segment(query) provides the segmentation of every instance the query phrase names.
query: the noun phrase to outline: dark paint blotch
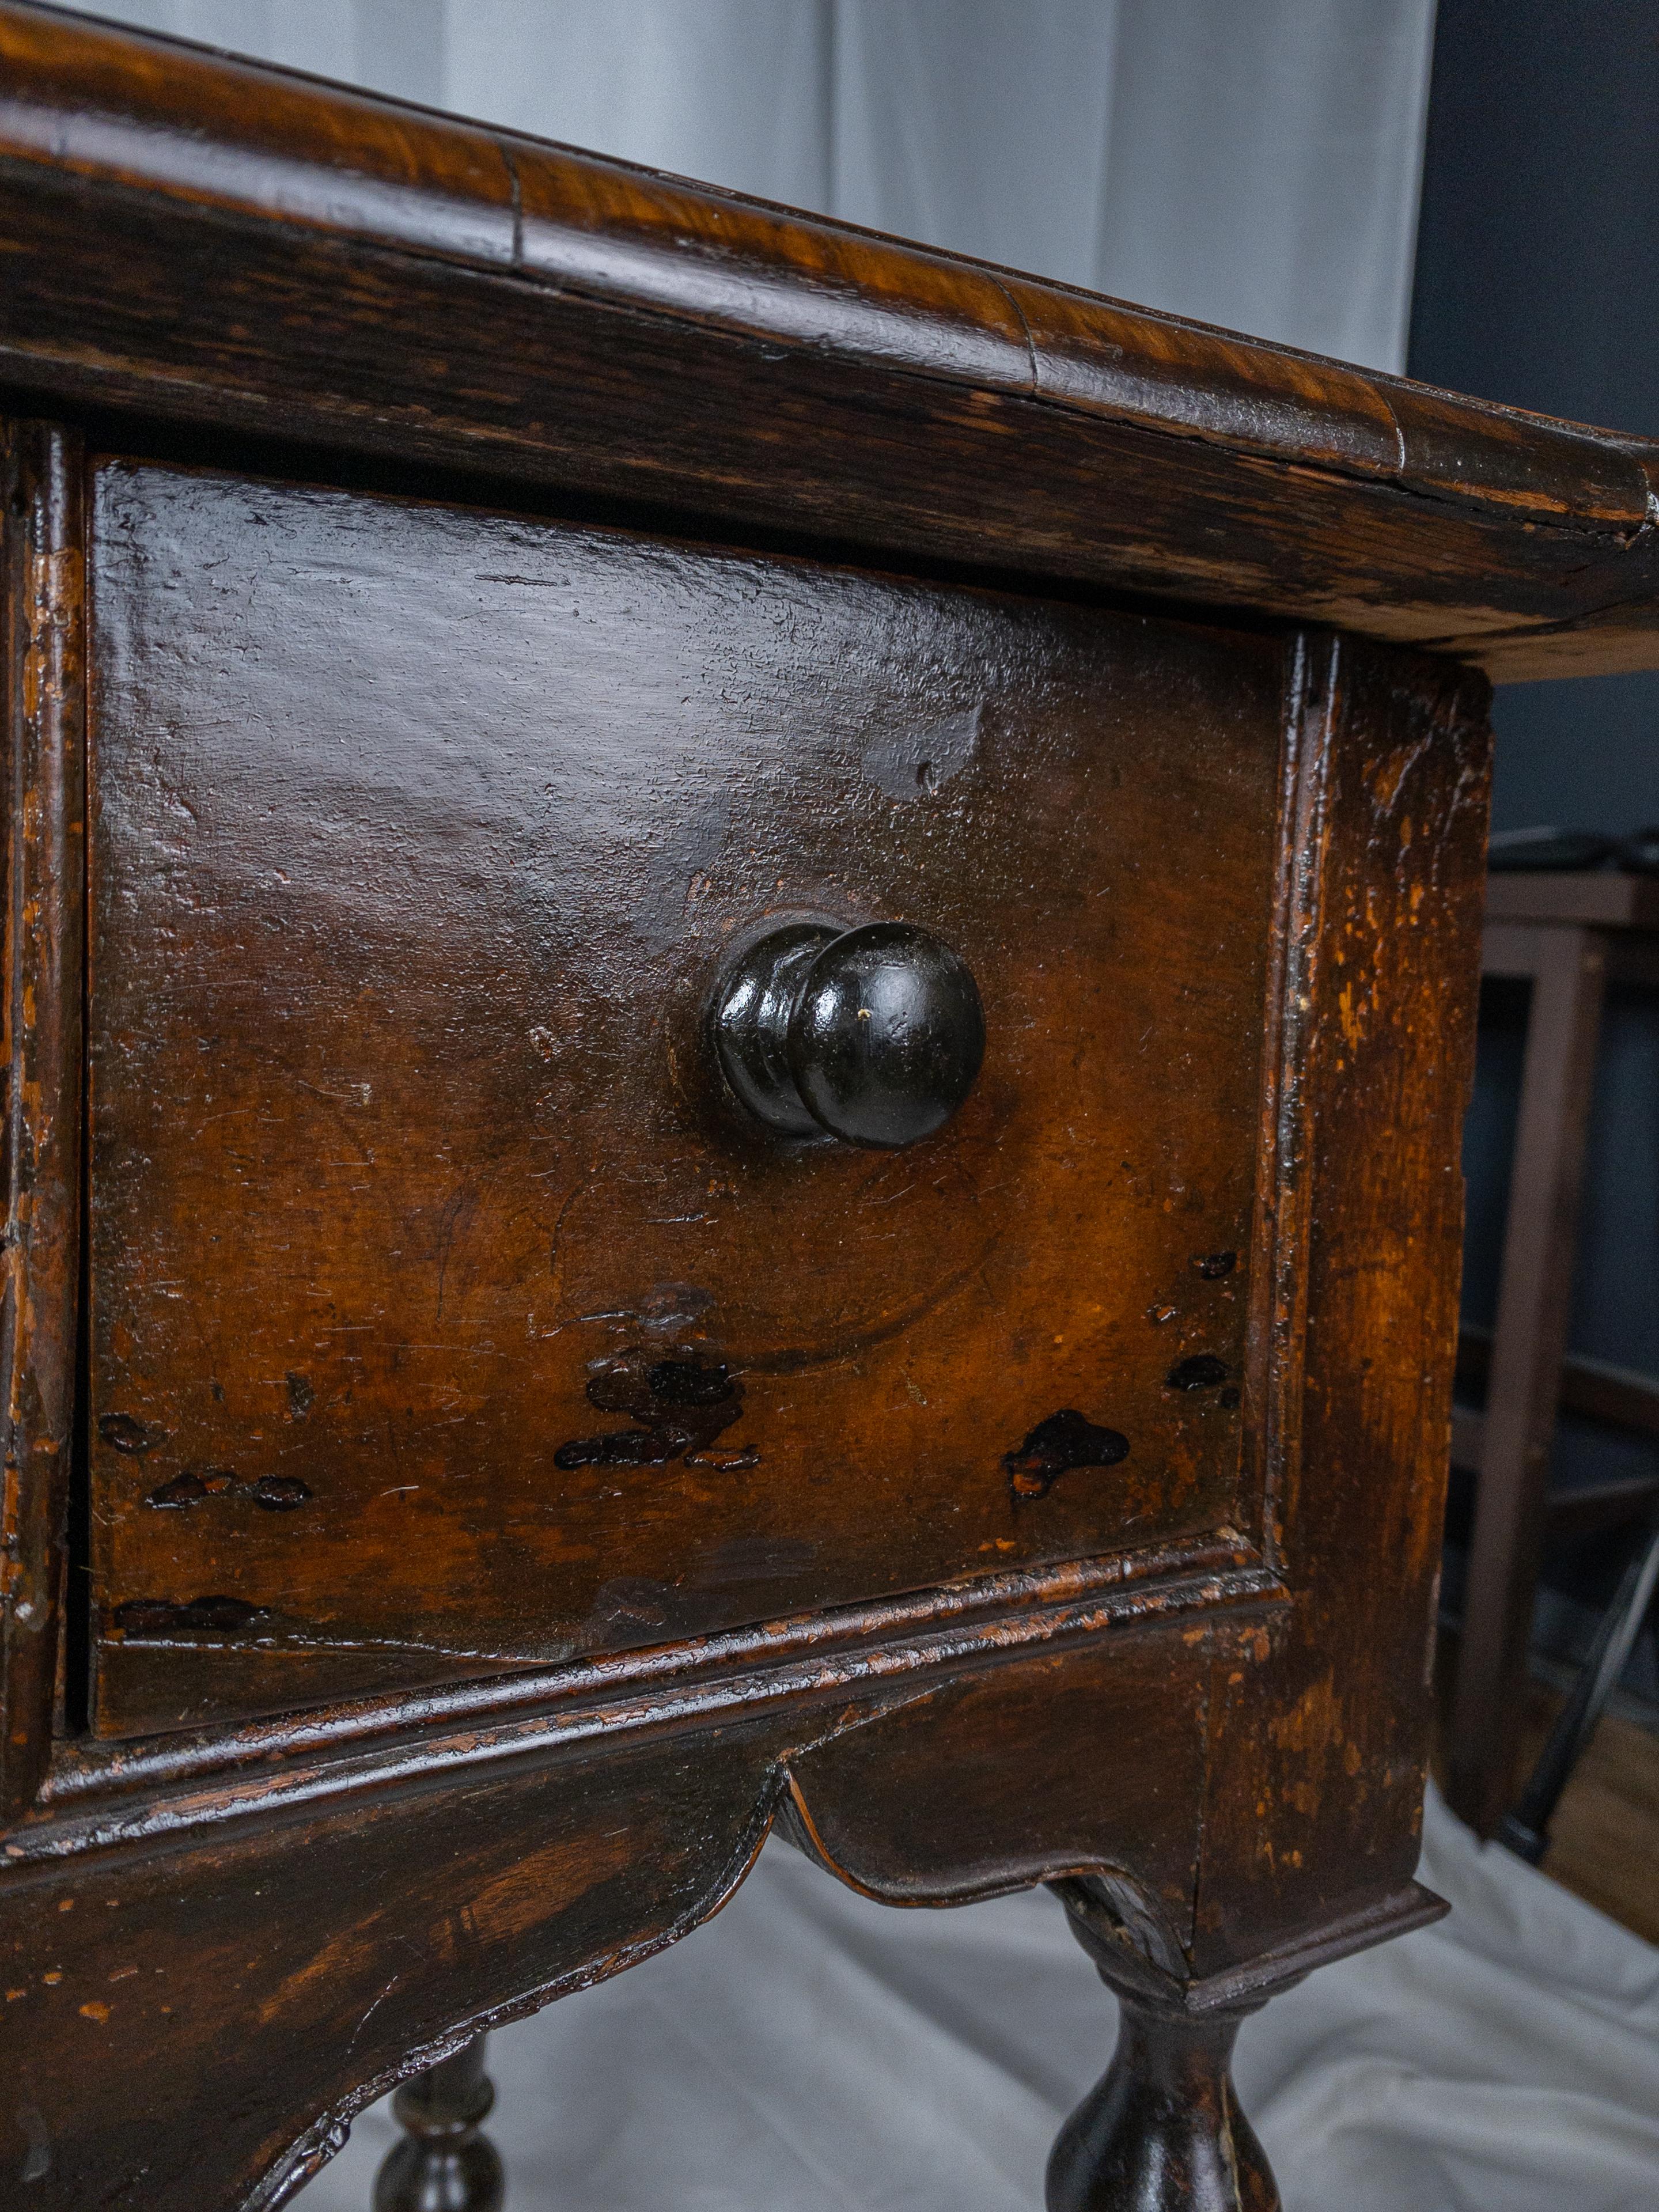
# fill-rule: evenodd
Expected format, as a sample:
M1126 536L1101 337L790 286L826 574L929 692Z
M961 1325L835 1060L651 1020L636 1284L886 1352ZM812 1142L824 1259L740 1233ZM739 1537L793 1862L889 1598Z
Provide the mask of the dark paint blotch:
M1229 1385L1220 1395L1219 1403L1225 1410L1235 1410L1242 1401L1241 1390L1236 1386Z
M1129 1453L1129 1441L1121 1431L1091 1423L1076 1409L1062 1409L1036 1425L1018 1449L1004 1455L1003 1464L1015 1498L1038 1498L1047 1496L1060 1475L1077 1468L1107 1468L1121 1462Z
M229 1469L210 1468L198 1472L190 1469L150 1492L144 1502L149 1507L161 1510L176 1510L195 1506L213 1496L244 1491L259 1506L270 1510L289 1510L308 1501L313 1494L309 1486L297 1477L267 1475L246 1484Z
M1237 1254L1231 1250L1224 1250L1206 1255L1195 1256L1193 1262L1195 1271L1204 1279L1209 1280L1223 1279L1233 1273L1237 1264Z
M629 1468L661 1465L694 1454L699 1465L712 1464L701 1456L741 1416L744 1389L727 1364L705 1347L681 1344L669 1352L638 1346L603 1364L586 1383L586 1395L599 1410L629 1415L636 1425L566 1442L554 1452L554 1465L565 1472L587 1467Z
M665 1405L703 1407L725 1403L733 1395L734 1384L726 1364L680 1358L659 1360L647 1371L646 1383L654 1400Z
M227 1595L210 1595L183 1602L146 1599L128 1601L114 1608L113 1626L124 1635L149 1636L205 1633L241 1633L258 1626L270 1618L264 1608Z
M305 1419L313 1407L315 1397L313 1386L305 1376L290 1370L285 1376L291 1419L297 1420Z
M1217 1387L1227 1382L1230 1371L1226 1364L1213 1353L1199 1353L1188 1357L1172 1368L1166 1378L1167 1387L1182 1391L1193 1391Z
M160 1431L152 1431L140 1420L128 1413L118 1412L101 1416L98 1424L100 1437L112 1448L125 1453L143 1455L151 1449L161 1438Z
M586 1438L574 1439L559 1447L554 1454L554 1466L568 1472L588 1467L625 1468L665 1464L673 1455L669 1445L652 1430L637 1429L611 1431Z
M308 1485L298 1477L267 1475L260 1478L252 1485L250 1493L255 1504L269 1511L283 1511L295 1510L310 1500L313 1495Z
M160 1510L176 1510L186 1508L203 1501L210 1494L208 1486L199 1474L186 1472L149 1492L145 1501L148 1506Z

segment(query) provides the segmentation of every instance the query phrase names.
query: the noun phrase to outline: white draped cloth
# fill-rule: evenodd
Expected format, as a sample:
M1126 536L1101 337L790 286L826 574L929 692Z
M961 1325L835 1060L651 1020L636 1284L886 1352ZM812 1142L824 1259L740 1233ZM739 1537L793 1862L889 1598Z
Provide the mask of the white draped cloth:
M490 2130L507 2161L510 2212L1039 2212L1047 2150L1061 2121L1108 2063L1115 2008L1046 1892L947 1910L898 1910L865 1899L775 1841L725 1911L669 1952L491 2038L489 2065L500 2097ZM1244 2024L1235 2069L1239 2089L1294 2212L1653 2212L1659 2201L1659 1953L1495 1846L1485 1849L1431 1796L1420 1876L1453 1904L1447 1921L1318 1972ZM295 2200L298 2212L367 2212L375 2166L398 2132L384 2106L361 2118L347 2150Z

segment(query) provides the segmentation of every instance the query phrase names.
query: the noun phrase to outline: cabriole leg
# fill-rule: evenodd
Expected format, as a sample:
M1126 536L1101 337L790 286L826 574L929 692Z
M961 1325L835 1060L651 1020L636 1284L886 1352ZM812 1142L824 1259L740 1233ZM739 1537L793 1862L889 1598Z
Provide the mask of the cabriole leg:
M486 2038L480 2034L451 2057L399 2088L393 2100L394 2113L409 2135L389 2153L376 2179L373 2212L500 2212L504 2202L504 2176L499 2154L480 2129L494 2102L494 2089L483 2068Z

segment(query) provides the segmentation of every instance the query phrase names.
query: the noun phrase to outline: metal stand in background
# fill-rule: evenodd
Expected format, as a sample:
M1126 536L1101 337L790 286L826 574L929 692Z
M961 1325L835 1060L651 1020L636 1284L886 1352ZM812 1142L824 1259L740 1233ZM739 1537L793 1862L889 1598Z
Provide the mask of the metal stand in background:
M1494 1832L1497 1840L1532 1865L1540 1864L1549 1846L1548 1827L1560 1797L1622 1672L1659 1583L1659 1517L1654 1518L1643 1548L1633 1557L1599 1626L1579 1680L1564 1708L1516 1805L1500 1820Z

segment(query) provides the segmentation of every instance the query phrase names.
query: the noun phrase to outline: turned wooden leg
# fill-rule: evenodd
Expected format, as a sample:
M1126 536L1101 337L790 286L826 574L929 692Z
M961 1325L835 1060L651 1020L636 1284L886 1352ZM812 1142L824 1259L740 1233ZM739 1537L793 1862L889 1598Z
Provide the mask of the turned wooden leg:
M1280 2197L1265 2154L1238 2103L1230 2063L1239 2027L1273 1992L1300 1981L1312 1965L1376 1939L1368 1929L1303 1946L1206 1983L1189 1979L1181 1940L1151 1897L1123 1875L1057 1880L1050 1887L1066 1908L1072 1930L1121 2004L1118 2040L1105 2076L1065 2123L1049 2160L1046 2195L1048 2212L1280 2212ZM1437 1916L1440 1902L1424 1894L1405 1925Z
M1121 1991L1119 2039L1107 2074L1063 2126L1048 2164L1047 2186L1048 2212L1279 2212L1279 2198L1265 2154L1239 2106L1229 2066L1240 2021L1255 2006L1194 2014Z
M374 2183L374 2212L500 2212L504 2201L504 2176L499 2154L480 2129L494 2102L494 2089L483 2069L485 2037L480 2034L453 2055L404 2085L394 2096L393 2111L409 2136L389 2153Z

